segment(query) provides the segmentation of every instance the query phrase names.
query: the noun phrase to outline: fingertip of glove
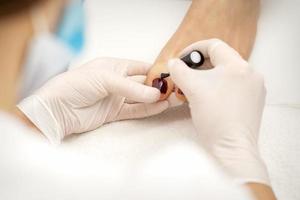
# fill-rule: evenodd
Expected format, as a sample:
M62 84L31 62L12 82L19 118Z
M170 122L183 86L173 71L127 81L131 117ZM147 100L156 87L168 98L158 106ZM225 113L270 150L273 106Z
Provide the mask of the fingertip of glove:
M141 98L143 98L145 103L153 103L157 102L160 98L160 94L161 95L159 90L155 88L147 86L146 90L145 88L143 95L142 93L143 97Z
M169 70L170 71L172 71L173 68L177 66L180 62L180 60L176 58L172 58L174 59L170 59L168 62L167 67Z
M169 106L169 102L166 100L159 102L161 103L161 107L164 108L168 108Z
M172 60L171 58L168 62L168 65L167 63L168 68L172 67L176 62L176 60L174 57Z
M166 101L162 101L152 104L151 108L152 107L153 108L152 112L154 113L152 114L157 114L162 112L169 108L169 105L168 101L164 100Z
M180 75L183 73L187 73L189 72L188 69L189 69L183 61L177 58L173 58L175 59L170 59L168 62L167 67L172 77L173 74L173 76Z

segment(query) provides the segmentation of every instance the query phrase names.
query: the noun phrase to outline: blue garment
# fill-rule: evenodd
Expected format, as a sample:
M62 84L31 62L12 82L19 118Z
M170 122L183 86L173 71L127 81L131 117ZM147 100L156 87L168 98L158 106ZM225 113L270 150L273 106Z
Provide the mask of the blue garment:
M83 1L81 0L72 0L69 5L65 8L64 13L60 22L58 26L56 34L59 39L69 47L74 54L79 54L83 48L84 47L85 39L85 18L83 6Z

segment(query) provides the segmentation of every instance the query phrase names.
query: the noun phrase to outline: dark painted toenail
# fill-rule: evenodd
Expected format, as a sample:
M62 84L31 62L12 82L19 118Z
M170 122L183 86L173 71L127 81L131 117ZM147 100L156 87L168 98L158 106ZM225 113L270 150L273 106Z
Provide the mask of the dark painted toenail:
M153 80L152 85L154 87L158 89L159 89L162 94L166 94L168 87L168 82L166 80L159 78L157 78Z

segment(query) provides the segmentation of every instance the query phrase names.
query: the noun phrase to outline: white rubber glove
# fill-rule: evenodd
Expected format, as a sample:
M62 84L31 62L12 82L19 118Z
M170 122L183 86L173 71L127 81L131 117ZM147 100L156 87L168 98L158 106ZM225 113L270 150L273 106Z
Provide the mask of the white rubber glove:
M71 70L56 77L50 81L33 95L22 101L18 106L21 111L39 128L52 143L59 143L64 137L73 133L80 133L96 129L102 125L109 122L120 120L146 117L160 113L168 108L168 102L166 101L155 103L160 97L160 93L157 89L143 85L148 70L150 66L144 63L133 61L109 58L102 58L90 62L81 67Z
M183 92L187 98L191 112L193 122L202 140L203 144L206 148L221 164L224 168L240 182L257 182L269 185L268 173L260 157L257 144L262 113L264 106L266 93L262 76L254 71L248 64L236 51L225 43L217 39L213 39L199 42L191 45L182 52L182 56L193 50L200 50L206 58L210 58L210 62L214 68L210 70L194 70L185 65L180 59L169 60L169 69L172 79L175 83Z

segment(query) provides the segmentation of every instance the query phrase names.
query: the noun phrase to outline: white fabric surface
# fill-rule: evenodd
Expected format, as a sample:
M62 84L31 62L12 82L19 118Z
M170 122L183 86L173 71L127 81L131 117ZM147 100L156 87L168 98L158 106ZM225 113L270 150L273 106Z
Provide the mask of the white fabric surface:
M1 139L0 144L0 199L7 200L97 200L151 200L155 199L160 200L168 199L179 200L186 199L190 200L207 199L217 200L222 199L230 199L237 200L241 199L250 200L248 192L234 185L221 173L196 144L188 140L184 140L179 143L173 142L167 145L153 141L147 145L138 142L138 138L133 141L131 136L124 138L118 126L114 129L107 127L112 133L103 135L100 139L97 134L90 133L90 141L84 138L58 146L54 148L40 133L34 133L16 120L5 114L0 112ZM135 127L141 129L140 125Z
M262 125L260 144L262 154L267 164L274 189L278 198L289 200L300 199L300 84L300 65L298 60L300 49L300 15L299 11L300 1L290 0L283 1L277 0L263 0L257 38L251 62L259 71L265 75L268 92L267 104ZM89 23L87 52L80 61L84 61L98 56L110 56L137 59L153 62L159 52L179 24L189 5L190 1L175 0L171 1L119 1L89 0L87 4ZM88 146L98 152L102 152L103 145L109 145L105 141L111 141L114 151L121 152L120 156L125 160L130 157L140 158L146 160L154 154L159 154L164 147L177 143L184 143L184 141L196 141L196 133L192 127L187 108L180 108L180 110L173 110L156 117L140 121L130 121L111 124L97 130L90 134L85 134L74 138L65 144L81 146L82 150ZM114 152L105 152L113 157Z

